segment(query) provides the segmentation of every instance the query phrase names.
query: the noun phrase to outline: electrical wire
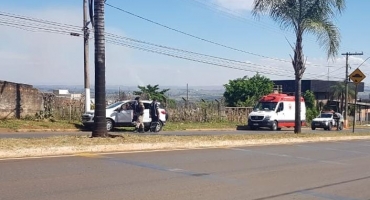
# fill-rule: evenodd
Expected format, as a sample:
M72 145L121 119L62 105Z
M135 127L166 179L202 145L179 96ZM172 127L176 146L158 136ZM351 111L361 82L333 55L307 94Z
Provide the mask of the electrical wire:
M187 32L176 29L163 24L147 18L141 16L128 11L116 6L106 3L104 4L106 5L121 12L125 13L140 19L151 23L156 25L170 30L179 33L208 43L226 48L232 50L244 53L255 56L264 58L281 62L284 62L291 63L291 61L277 58L274 58L255 53L239 49L226 45L216 42L197 36L193 34L187 33ZM308 65L322 67L322 65L312 64L305 64Z
M183 59L218 66L234 69L256 72L261 72L272 75L288 77L287 72L293 74L293 72L267 66L224 58L188 51L151 43L121 36L110 33L106 33L106 38L108 43L114 44L136 49ZM0 12L0 24L29 31L39 31L63 34L71 34L71 31L80 34L77 36L83 36L82 27L65 24L44 20L40 20L33 18L29 18L21 16L11 15L6 15L7 18L1 17L2 12ZM32 23L28 23L23 21L32 21ZM17 19L9 20L8 17ZM257 70L255 66L260 66ZM317 75L313 74L315 77L317 80ZM249 67L253 69L245 69Z

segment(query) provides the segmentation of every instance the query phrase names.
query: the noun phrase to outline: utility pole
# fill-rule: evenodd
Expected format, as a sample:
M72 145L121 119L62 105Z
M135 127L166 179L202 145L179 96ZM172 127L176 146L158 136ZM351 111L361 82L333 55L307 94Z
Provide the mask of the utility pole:
M188 83L187 86L187 93L186 106L187 110L189 107L189 94Z
M346 56L346 66L345 83L345 111L344 116L345 128L348 128L348 90L349 76L348 71L349 65L348 60L350 55L363 55L363 53L356 53L358 52L353 53L347 52L348 53L343 53L341 54Z
M104 12L105 0L94 0L94 24L93 22L94 29L95 59L94 57L95 67L95 101L94 128L92 133L92 137L107 137L108 135L107 131L106 108L105 72L105 27Z
M89 31L87 19L87 12L88 14L87 7L87 0L83 0L83 21L84 41L84 78L85 98L85 112L87 112L89 111L91 107L90 89L89 70Z

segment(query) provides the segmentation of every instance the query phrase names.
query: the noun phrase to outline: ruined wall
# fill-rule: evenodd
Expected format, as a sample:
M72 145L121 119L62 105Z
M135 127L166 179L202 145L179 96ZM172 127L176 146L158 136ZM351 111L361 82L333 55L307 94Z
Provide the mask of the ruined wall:
M4 81L0 81L0 119L9 118L20 118L24 117L28 115L34 116L38 112L43 109L43 102L42 95L39 90L30 85L23 84Z

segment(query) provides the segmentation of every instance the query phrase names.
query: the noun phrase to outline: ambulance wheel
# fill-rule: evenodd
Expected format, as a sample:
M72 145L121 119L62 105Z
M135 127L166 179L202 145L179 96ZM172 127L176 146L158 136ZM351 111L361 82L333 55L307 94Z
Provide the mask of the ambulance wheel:
M271 131L277 131L278 129L277 122L275 121L273 121L271 127L270 126Z

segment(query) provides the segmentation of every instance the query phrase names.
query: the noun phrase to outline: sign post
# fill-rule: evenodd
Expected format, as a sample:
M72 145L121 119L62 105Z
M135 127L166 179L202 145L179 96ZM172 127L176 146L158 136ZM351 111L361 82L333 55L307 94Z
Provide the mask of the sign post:
M355 100L354 111L353 124L353 128L352 132L354 133L355 126L356 120L357 101L358 85L362 80L366 78L366 77L363 73L358 67L357 69L350 74L349 77L352 80L356 87L355 88ZM347 106L346 104L345 106Z

